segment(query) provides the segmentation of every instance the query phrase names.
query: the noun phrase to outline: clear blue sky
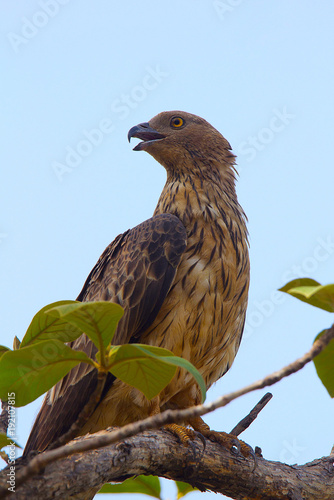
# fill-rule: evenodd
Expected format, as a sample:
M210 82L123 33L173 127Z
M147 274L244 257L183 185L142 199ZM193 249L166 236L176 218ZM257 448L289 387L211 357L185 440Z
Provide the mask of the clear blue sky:
M160 111L178 109L201 115L225 135L237 155L240 174L237 188L239 199L248 216L251 248L251 285L246 333L232 370L209 391L209 400L256 380L296 359L309 349L316 334L333 322L333 316L274 291L297 276L309 276L323 283L333 282L334 259L333 198L333 90L334 7L331 1L206 1L192 0L161 2L50 0L1 2L0 35L1 67L1 172L0 195L1 315L0 343L11 346L13 336L22 337L33 315L48 302L75 298L100 254L115 236L151 216L165 180L165 170L145 153L133 152L127 141L127 130L137 123L147 121ZM272 387L273 400L243 437L248 443L262 447L265 458L300 464L329 453L332 443L328 433L333 421L333 405L311 364L301 372ZM252 407L266 391L250 394L205 418L214 429L229 431ZM19 442L24 444L41 401L19 411L18 430ZM165 497L173 495L166 480Z

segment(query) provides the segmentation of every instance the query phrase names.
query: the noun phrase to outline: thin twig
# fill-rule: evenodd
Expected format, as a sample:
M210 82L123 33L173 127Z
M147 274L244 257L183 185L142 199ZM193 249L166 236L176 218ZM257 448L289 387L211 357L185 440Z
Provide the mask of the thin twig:
M181 410L168 410L160 414L152 416L140 421L129 424L114 431L110 432L101 431L95 435L77 443L73 442L59 448L39 454L30 461L16 476L16 487L40 472L49 464L60 459L77 453L81 453L89 450L101 448L139 433L145 430L161 428L160 427L169 423L186 421L190 418L206 414L226 405L241 396L256 390L262 389L267 386L273 385L282 379L302 369L307 363L311 361L325 348L334 337L334 324L319 339L315 341L311 349L303 356L280 370L269 375L263 379L253 383L243 388L221 397L215 401L205 405L200 405ZM7 496L9 493L3 481L0 491L0 495Z
M258 415L267 404L273 396L270 392L267 392L263 397L250 412L247 416L242 419L231 431L230 434L235 435L233 436L238 436L248 428L257 417Z

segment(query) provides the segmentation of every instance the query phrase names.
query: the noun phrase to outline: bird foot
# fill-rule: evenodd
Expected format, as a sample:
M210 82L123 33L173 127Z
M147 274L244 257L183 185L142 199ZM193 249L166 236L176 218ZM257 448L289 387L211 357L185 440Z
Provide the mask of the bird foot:
M194 439L195 435L195 431L193 430L177 424L168 424L164 426L164 429L168 430L174 434L180 441L183 445L188 445L190 440Z
M246 458L252 457L256 465L257 461L255 453L253 449L246 443L240 440L235 436L231 434L224 432L220 432L211 430L209 426L199 417L197 418L191 419L190 423L194 429L200 433L203 437L208 439L213 442L216 442L223 446L231 451L234 455L239 456L241 455Z
M257 456L252 447L243 441L238 439L236 436L223 432L219 432L210 430L208 433L204 432L203 435L212 441L220 444L231 451L231 453L238 457L251 458L254 463L253 472L258 464Z
M207 438L211 441L216 442L228 449L237 457L251 458L254 462L253 471L254 471L258 463L257 456L252 447L243 441L238 439L237 437L231 434L224 432L213 431L211 430L207 430L201 431L203 436Z
M213 431L211 430L202 432L203 436L209 439L210 441L219 443L226 448L236 455L242 454L246 458L252 455L252 450L250 446L244 442L240 440L235 436L231 434L224 432Z
M201 433L186 427L176 424L167 424L163 428L174 434L179 440L182 444L186 446L190 446L196 459L197 455L196 448L193 440L197 437L202 441L203 445L203 449L201 455L204 451L206 446L206 441L204 437Z

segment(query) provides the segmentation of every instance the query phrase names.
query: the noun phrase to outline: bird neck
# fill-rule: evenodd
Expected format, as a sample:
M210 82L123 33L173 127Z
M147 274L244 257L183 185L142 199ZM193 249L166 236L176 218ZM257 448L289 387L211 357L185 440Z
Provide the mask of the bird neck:
M197 165L190 174L188 169L184 172L168 172L167 180L158 202L154 215L165 213L171 213L176 216L182 221L186 228L190 230L195 222L218 222L218 224L229 229L234 221L238 224L242 231L245 238L247 239L246 217L241 207L238 202L235 187L235 176L232 165L219 169L215 168L209 169L207 168L198 170Z

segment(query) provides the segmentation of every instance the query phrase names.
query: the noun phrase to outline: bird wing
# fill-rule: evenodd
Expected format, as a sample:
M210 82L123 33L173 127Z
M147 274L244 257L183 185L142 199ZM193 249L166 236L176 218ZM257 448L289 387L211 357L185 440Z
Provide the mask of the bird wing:
M113 341L115 345L139 341L142 333L153 323L173 283L176 271L186 247L187 237L185 227L178 218L170 214L160 214L150 219L118 236L106 249L89 275L77 299L84 302L105 300L117 303L124 308L124 314L117 327ZM27 443L24 454L32 450L42 450L66 432L76 420L80 412L88 401L97 384L97 370L87 364L81 363L74 368L48 392L35 422ZM72 348L83 351L93 359L97 349L85 334L70 344ZM101 399L111 387L115 377L109 373Z

